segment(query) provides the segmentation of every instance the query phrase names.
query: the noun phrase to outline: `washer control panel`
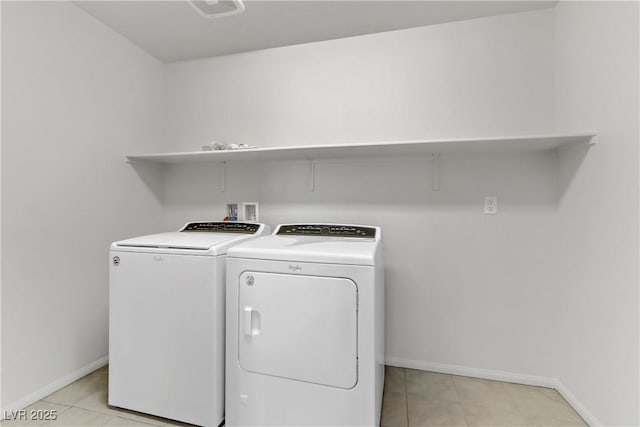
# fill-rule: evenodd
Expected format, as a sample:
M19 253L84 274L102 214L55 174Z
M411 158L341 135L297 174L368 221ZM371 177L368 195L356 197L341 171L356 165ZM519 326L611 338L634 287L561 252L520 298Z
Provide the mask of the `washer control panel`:
M375 238L376 233L376 229L372 227L357 226L351 225L317 224L293 224L291 225L281 225L276 234L279 235L295 235L299 236L303 235L316 236L339 237L362 238Z
M203 232L226 233L255 234L261 225L257 224L236 222L193 222L185 225L181 231L182 232Z

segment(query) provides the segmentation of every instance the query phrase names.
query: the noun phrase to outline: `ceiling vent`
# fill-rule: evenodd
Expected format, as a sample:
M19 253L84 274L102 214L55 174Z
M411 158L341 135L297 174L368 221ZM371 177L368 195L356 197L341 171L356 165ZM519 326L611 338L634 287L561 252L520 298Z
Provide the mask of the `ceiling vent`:
M194 9L202 16L206 18L217 18L237 14L242 12L246 9L242 1L243 0L190 0L188 1Z

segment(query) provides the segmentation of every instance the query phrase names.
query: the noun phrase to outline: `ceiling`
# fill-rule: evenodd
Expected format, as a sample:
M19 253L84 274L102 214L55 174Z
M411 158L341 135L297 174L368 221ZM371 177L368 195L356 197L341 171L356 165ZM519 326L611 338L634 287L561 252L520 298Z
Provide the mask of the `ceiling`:
M338 38L483 17L554 7L557 1L311 1L245 1L246 11L236 15L210 19L203 18L185 1L100 1L87 0L73 2L79 7L164 62L172 62Z

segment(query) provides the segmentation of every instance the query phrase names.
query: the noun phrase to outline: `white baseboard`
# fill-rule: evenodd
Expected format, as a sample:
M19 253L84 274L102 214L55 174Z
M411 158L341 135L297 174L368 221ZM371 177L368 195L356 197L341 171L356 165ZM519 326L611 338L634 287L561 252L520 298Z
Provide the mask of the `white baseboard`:
M558 380L556 380L556 386L554 387L562 396L574 409L583 419L589 426L594 427L601 427L603 424L580 402L575 396L564 384Z
M6 415L13 411L17 411L23 409L47 396L52 393L83 377L92 372L100 368L108 363L108 355L107 355L77 370L72 372L36 391L22 398L15 401L3 408L0 408L0 420L5 419Z
M456 375L500 381L528 385L550 388L557 390L562 396L584 420L590 427L598 427L602 425L597 419L558 379L500 371L446 364L417 360L390 357L386 359L386 364L390 366L413 369Z
M486 379L551 388L555 388L557 380L550 378L519 374L508 372L491 370L462 366L437 363L424 361L396 358L386 358L386 363L391 366L422 370L449 374Z

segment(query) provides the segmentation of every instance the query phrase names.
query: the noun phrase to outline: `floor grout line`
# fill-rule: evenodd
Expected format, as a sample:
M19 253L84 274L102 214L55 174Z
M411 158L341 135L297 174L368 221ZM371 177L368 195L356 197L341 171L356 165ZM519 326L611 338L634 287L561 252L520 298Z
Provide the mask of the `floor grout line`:
M118 415L115 415L114 417L123 419L127 421L132 421L148 425L156 427L161 427L166 424L155 424L144 422L146 421L135 420Z
M461 407L464 419L467 426L468 427L470 426L466 411L465 410L465 406L463 403L455 383L454 375L450 375L452 386L457 399L460 406Z
M406 426L409 427L410 422L409 415L408 394L407 383L406 368L403 368L404 390L405 399L406 419Z

